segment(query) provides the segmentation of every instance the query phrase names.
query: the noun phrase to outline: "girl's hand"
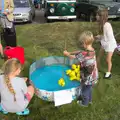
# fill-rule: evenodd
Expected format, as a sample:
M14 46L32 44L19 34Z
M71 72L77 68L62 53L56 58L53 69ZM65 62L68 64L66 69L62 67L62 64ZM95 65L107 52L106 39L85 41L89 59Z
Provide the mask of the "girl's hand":
M37 89L35 89L35 94L38 95L39 95L39 90Z
M98 35L94 37L97 39L101 39L102 37L102 35Z
M69 51L68 53L66 49L63 53L65 56L69 56L70 55Z
M25 82L27 82L28 78L26 77L24 77Z

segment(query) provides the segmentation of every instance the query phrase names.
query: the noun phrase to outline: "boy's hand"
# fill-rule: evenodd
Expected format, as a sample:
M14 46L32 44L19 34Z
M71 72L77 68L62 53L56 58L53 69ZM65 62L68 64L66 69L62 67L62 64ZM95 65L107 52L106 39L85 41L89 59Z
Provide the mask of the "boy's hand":
M63 53L65 56L69 56L70 55L69 51L68 53L66 49Z
M95 39L100 40L102 39L102 35L99 35L95 36Z

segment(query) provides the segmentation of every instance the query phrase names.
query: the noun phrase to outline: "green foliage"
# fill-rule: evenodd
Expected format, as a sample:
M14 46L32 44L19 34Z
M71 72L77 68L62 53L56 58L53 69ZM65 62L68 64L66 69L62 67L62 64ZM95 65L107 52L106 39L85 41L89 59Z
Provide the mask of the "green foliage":
M120 87L120 75L119 70L120 66L119 62L120 60L120 56L119 56L115 54L113 58L113 72L112 70L113 75L111 80L107 80L103 79L103 74L106 70L107 67L105 62L105 58L103 57L101 68L99 83L94 87L93 92L93 105L89 105L89 106L90 107L86 108L81 107L74 101L70 104L62 106L58 108L53 106L55 105L54 104L49 102L43 101L37 97L35 96L32 100L29 106L29 108L31 111L30 115L25 117L16 116L15 114L9 114L5 116L6 115L0 114L0 116L1 120L119 120L120 118L120 91L119 93ZM72 51L75 50L80 49L79 46L78 38L80 33L85 30L89 30L93 32L94 35L97 35L98 31L97 30L97 24L95 23L79 22L70 22L72 23L66 22L62 23L56 22L58 23L44 24L36 24L20 26L17 26L17 35L18 45L23 46L25 49L25 53L26 61L24 70L22 74L25 76L29 76L29 65L37 59L40 59L41 57L57 55L58 56L63 56L64 44L64 43L66 39L67 46L66 46L68 51ZM120 30L120 22L114 22L116 23L112 23L114 30L115 34L119 32ZM98 43L94 43L94 46L98 54L98 51L100 47ZM119 40L120 34L116 37L119 42ZM2 66L3 62L4 61L1 61L0 63Z

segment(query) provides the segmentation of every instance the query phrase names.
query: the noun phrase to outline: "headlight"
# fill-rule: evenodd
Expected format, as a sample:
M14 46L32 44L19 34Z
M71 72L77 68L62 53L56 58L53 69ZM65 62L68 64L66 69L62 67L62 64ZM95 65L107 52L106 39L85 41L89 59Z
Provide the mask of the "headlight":
M76 9L72 8L71 7L70 12L74 12L75 10Z
M29 13L23 13L22 16L29 16Z
M120 8L119 7L118 12L120 12Z
M54 8L50 8L50 12L53 13L54 13Z
M109 12L110 8L110 7L107 8Z

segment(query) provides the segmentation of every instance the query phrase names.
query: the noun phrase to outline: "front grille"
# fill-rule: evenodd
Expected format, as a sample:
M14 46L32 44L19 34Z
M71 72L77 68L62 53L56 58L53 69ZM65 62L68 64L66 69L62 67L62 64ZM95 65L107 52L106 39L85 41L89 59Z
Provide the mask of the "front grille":
M110 14L113 14L117 12L116 8L115 7L111 7L109 11Z
M20 16L22 14L12 14L15 16Z
M116 5L112 7L110 7L109 12L109 14L117 14L118 12L118 10L120 6L120 4L119 4L117 5Z
M14 19L15 22L22 22L24 20L22 19Z

